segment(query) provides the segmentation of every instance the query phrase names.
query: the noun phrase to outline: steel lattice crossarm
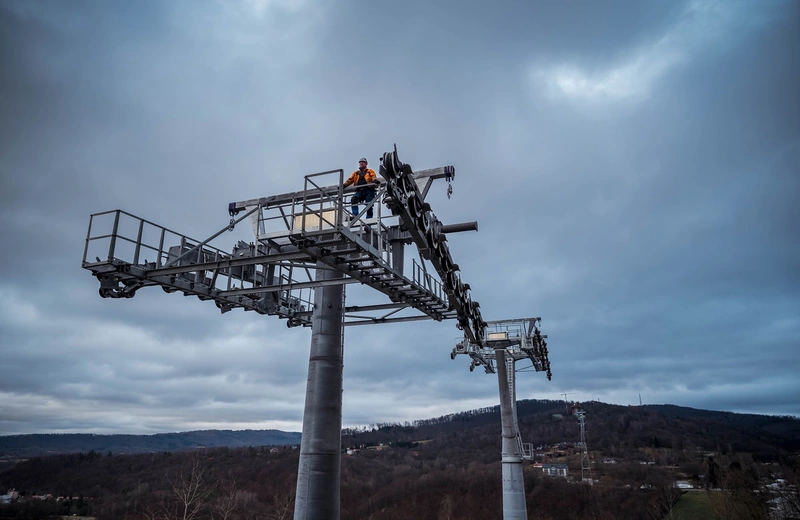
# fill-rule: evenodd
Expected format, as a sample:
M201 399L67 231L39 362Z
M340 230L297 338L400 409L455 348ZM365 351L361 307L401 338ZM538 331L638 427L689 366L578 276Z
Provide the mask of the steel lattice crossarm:
M427 319L456 319L478 330L481 322L478 304L468 297L469 286L460 282L445 242L447 233L477 229L476 222L443 227L423 200L434 179L453 179L455 168L448 166L404 175L403 185L421 202L410 207L425 217L415 222L402 212L396 213L398 195L396 179L375 187L378 195L355 216L350 216L348 199L355 187L343 188L344 171L334 170L305 176L304 190L229 204L230 222L210 237L200 241L118 209L91 215L82 265L101 281L100 296L114 298L132 298L141 287L160 286L163 290L214 301L223 313L236 308L287 318L287 326L310 326L313 309L313 289L324 285L360 283L387 295L389 303L346 306L345 325L358 325ZM253 242L238 241L229 252L215 242L247 218L256 237ZM434 245L420 246L420 261L413 260L408 276L404 271L404 245L415 243L419 246L425 233L435 233ZM322 281L318 274L326 268L345 274L344 278ZM381 201L385 201L393 215L383 215ZM369 209L376 210L377 218L363 218ZM427 271L425 259L433 265L435 272ZM409 165L400 165L403 172L412 172ZM396 150L389 155L396 163Z
M550 381L552 374L550 368L547 345L547 335L542 335L539 328L541 324L541 317L492 321L486 323L484 334L481 342L475 342L465 334L464 339L455 346L451 352L451 359L455 359L456 355L464 354L471 358L470 371L479 366L483 366L486 373L496 373L496 349L505 349L506 357L517 361L526 359L531 361L531 366L521 368L519 372L532 368L537 372L544 371Z

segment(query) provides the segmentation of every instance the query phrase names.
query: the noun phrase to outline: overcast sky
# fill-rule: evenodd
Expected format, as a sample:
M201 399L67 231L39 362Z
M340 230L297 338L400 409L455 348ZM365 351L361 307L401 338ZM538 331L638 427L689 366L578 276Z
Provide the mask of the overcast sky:
M378 157L397 143L401 158L417 169L454 164L458 172L448 201L443 180L434 184L429 201L444 223L478 220L481 231L451 236L451 251L487 320L541 315L550 345L553 380L532 372L518 374L519 399L595 400L623 404L666 403L717 410L800 416L800 3L793 0L653 2L371 1L278 0L133 2L0 0L0 267L0 434L68 432L147 433L209 429L301 429L311 329L289 329L277 318L236 311L221 315L212 303L148 288L129 301L100 299L97 281L80 266L90 213L119 208L201 240L227 224L227 203L301 189L304 174L338 168L353 170L362 154L376 167ZM497 379L448 356L460 333L453 322L348 328L345 335L344 426L427 418L498 403ZM221 239L232 248L241 229Z

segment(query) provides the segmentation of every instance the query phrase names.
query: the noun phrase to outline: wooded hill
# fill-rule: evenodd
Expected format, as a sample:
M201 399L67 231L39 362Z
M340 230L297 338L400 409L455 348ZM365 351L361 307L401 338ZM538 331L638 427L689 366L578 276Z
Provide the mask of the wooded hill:
M796 480L800 442L800 421L793 418L711 412L671 406L624 407L594 402L581 405L586 414L586 437L591 456L594 487L540 475L530 464L524 467L529 517L544 519L662 519L681 494L671 486L677 478L688 480L698 487L722 488L716 511L720 518L767 518L770 493L765 486L781 476L790 484ZM291 518L299 450L287 446L276 448L255 446L234 449L220 448L132 455L118 455L98 452L40 457L21 462L0 474L0 490L14 488L25 496L48 494L72 499L28 500L0 507L0 517L43 518L50 514L94 514L98 519L183 518L184 511L197 507L197 518L260 519ZM343 448L362 447L354 456L342 455L342 519L495 519L501 517L500 417L496 407L401 424L380 424L343 431ZM574 443L580 439L576 418L565 415L563 401L520 401L517 408L523 440L538 446ZM561 454L551 449L548 461L565 463L580 481L580 457L566 447ZM192 484L199 497L191 505L180 499L182 489ZM602 464L602 460L612 458L617 464ZM387 449L367 450L382 443Z
M580 406L587 412L586 421L587 442L591 449L606 449L652 447L688 448L692 446L724 452L730 450L752 452L768 459L777 455L776 449L800 450L800 422L797 418L712 411L669 405L621 406L589 401ZM0 457L23 458L56 454L96 452L118 454L153 453L219 447L277 446L300 444L301 433L276 430L206 430L148 435L46 434L0 436ZM486 433L495 436L500 427L499 406L495 406L400 424L379 423L360 428L347 428L343 431L346 448L348 437L357 437L359 442L385 443L437 437L470 428L486 428ZM539 444L578 440L577 420L568 417L554 418L553 414L568 415L563 402L548 400L522 400L517 403L520 429L524 441Z
M154 453L166 451L188 450L200 448L299 444L301 436L300 432L286 432L278 430L203 430L177 433L165 433L149 435L48 434L37 434L0 436L0 456L22 458L54 454L76 453L92 451L117 454Z

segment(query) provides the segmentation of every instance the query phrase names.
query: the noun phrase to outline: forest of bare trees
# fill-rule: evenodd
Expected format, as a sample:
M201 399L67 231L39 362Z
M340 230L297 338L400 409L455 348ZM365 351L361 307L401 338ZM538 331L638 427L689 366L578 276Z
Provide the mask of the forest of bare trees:
M797 496L798 458L796 420L723 415L675 416L676 412L610 406L597 403L587 407L587 438L593 462L594 487L564 479L544 477L531 465L524 467L529 516L542 520L573 519L611 520L681 518L674 506L685 491L673 487L677 478L692 482L694 493L702 493L719 519L767 519L777 499L789 513L782 518L800 518ZM20 462L0 474L0 489L15 488L24 499L0 507L0 518L46 518L50 515L90 515L100 520L258 520L291 518L299 450L292 446L275 447L219 448L131 455L95 452L39 457ZM405 424L378 424L343 431L343 448L362 448L342 457L342 519L496 519L502 507L499 424L495 408ZM520 426L525 440L550 445L577 441L577 428L573 417L554 417L554 410L563 411L563 403L520 402ZM573 474L581 475L579 459L568 448L560 461L568 464ZM366 449L383 444L386 450Z

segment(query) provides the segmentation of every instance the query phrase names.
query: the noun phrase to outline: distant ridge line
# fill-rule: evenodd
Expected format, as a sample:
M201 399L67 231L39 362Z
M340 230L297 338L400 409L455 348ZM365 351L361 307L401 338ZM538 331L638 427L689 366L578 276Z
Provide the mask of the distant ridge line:
M170 433L132 434L48 433L0 435L0 460L95 451L101 454L128 454L170 452L207 448L245 448L250 447L299 445L302 433L271 430L200 430ZM726 425L760 429L764 432L792 439L800 439L800 418L793 416L776 416L705 410L669 404L647 404L633 408L662 416L715 421ZM456 432L481 425L496 426L500 407L496 405L432 418L398 423L375 423L368 426L345 427L342 432L344 437L364 434L370 431L405 429ZM564 413L562 400L530 400L517 401L519 420L539 414L560 416ZM582 404L595 413L613 414L624 413L630 406L607 404L597 401L587 401Z
M294 445L300 443L301 433L269 429L271 430L201 430L185 432L145 434L104 434L82 433L23 434L4 436L0 436L0 456L25 457L95 451L101 453L124 454L168 452L203 448Z

